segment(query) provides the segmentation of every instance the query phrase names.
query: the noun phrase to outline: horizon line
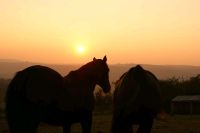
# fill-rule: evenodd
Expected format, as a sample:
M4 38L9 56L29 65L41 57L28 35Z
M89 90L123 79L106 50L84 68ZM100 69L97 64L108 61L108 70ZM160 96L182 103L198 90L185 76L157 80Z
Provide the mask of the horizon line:
M0 62L3 63L25 63L36 64L51 65L83 65L87 63L89 62L83 63L55 63L41 62L37 62L25 60L15 59L8 59L10 58L6 59L0 58ZM196 67L200 67L200 65L196 65L184 64L156 64L148 63L150 64L146 63L136 63L132 62L131 64L131 62L127 63L122 63L118 62L120 63L109 63L109 65L147 65L162 66L187 66Z

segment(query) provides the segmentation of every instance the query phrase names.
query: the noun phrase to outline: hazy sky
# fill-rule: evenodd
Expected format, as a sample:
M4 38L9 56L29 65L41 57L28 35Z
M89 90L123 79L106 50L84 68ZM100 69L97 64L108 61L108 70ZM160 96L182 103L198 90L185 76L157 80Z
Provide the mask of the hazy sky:
M106 54L108 58L109 63L127 63L150 64L173 64L200 65L200 0L0 0L0 58L7 59L18 59L27 61L51 63L85 63L89 61L94 57L101 58ZM83 53L79 53L75 50L78 44L86 48Z

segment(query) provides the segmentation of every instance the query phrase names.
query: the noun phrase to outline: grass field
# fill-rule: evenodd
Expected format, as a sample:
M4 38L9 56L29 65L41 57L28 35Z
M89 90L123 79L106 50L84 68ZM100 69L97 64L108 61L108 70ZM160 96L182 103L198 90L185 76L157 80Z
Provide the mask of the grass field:
M155 120L155 124L154 122L152 133L200 133L200 115L175 115L173 116L167 115L164 121ZM98 133L99 131L103 133L110 133L111 121L112 114L107 112L108 113L99 113L95 112L94 115L93 119L93 123L92 132L94 133ZM57 127L46 125L48 124L41 123L38 129L38 133L62 133L62 129L61 127ZM1 109L0 114L0 133L9 133L8 130L8 128L5 119L5 115L3 111ZM78 124L76 124L72 126L72 133L80 133L81 131L80 125ZM135 130L137 127L134 128L134 129Z

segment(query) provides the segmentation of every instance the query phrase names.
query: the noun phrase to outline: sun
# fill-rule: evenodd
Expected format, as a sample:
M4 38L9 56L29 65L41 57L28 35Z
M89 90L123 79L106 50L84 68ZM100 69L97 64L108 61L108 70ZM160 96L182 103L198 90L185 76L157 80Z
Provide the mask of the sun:
M76 46L76 51L78 54L82 54L85 53L86 50L84 45L82 44L80 44Z

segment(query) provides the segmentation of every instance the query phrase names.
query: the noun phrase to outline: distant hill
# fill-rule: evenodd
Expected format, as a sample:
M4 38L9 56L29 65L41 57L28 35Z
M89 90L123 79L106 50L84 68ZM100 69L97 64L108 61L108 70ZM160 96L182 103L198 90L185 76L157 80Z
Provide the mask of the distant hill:
M0 59L0 78L4 78L7 79L12 78L15 74L15 73L28 67L34 65L42 65L47 66L51 68L52 68L57 71L64 76L65 75L68 73L70 72L68 71L74 70L78 68L79 68L80 65L61 65L47 64L37 63L25 62L19 61L15 62L11 61L13 62L2 62Z
M174 65L152 65L142 64L142 66L152 72L160 79L168 79L174 77L187 79L198 74L200 74L200 66L194 66ZM43 64L27 62L20 61L14 60L0 60L0 78L3 78L8 79L13 77L17 71L23 70L23 69L32 65L37 65L35 64L44 65L50 67L57 71L64 76L65 75L69 73L70 71L78 69L81 65L63 65L47 64ZM137 64L111 64L113 65L109 65L110 69L110 81L112 82L117 80L123 73L127 71L132 67L136 65Z
M167 79L175 77L177 78L186 79L190 79L188 78L198 75L196 74L200 74L200 66L195 66L177 65L155 65L141 64L142 67L150 71L156 75L158 79ZM117 80L124 72L128 71L131 67L136 66L136 64L120 64L116 65L110 65L111 72L110 73L110 78L113 81Z

